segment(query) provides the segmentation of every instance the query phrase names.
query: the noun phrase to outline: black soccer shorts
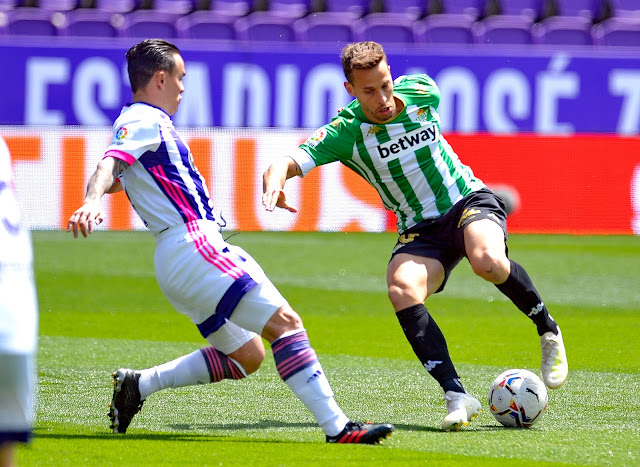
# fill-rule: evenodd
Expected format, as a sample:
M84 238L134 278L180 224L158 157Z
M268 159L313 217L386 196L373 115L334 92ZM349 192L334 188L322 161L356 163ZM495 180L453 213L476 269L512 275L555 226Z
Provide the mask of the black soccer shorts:
M503 201L489 189L484 188L469 195L457 203L446 213L438 218L426 220L408 229L401 234L392 252L391 258L400 253L404 253L436 259L443 265L445 272L445 279L436 293L443 290L451 272L466 254L464 242L464 228L473 221L484 219L490 219L499 225L504 233L506 252L507 231L505 205Z

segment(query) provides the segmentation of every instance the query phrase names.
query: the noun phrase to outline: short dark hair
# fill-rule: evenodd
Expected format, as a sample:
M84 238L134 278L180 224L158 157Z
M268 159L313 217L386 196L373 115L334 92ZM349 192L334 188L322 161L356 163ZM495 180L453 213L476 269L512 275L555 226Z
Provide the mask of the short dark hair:
M170 42L160 39L147 39L137 44L130 48L126 55L128 66L128 74L133 93L146 86L157 71L167 71L172 72L175 66L174 55L180 53L179 49Z
M377 66L383 61L387 61L386 55L382 46L378 43L371 41L363 41L365 42L350 43L343 48L340 56L343 70L348 82L352 83L352 73L354 69L371 69Z

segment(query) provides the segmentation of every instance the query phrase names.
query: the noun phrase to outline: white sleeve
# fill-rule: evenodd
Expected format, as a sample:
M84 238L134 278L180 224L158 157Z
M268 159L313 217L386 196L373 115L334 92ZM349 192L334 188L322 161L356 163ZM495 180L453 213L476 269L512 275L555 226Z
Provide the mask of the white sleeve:
M312 158L307 152L300 148L297 148L293 153L289 155L299 166L302 172L302 177L309 173L312 169L316 167L315 161Z
M123 152L129 154L137 160L148 151L156 151L161 144L160 126L157 121L149 119L142 119L138 118L134 119L118 118L114 124L114 132L112 140L106 152L113 150Z

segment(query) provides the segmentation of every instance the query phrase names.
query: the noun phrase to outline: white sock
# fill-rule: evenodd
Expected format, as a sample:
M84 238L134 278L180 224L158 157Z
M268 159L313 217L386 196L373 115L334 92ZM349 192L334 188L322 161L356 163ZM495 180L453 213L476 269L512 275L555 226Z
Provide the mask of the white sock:
M343 430L349 420L338 405L333 396L334 395L329 383L319 362L300 371L289 378L285 382L316 418L318 424L328 436L336 436Z
M140 370L139 389L142 401L153 393L166 388L175 388L199 384L207 384L211 382L210 375L203 356L200 350L198 350L166 363L152 367L148 369Z

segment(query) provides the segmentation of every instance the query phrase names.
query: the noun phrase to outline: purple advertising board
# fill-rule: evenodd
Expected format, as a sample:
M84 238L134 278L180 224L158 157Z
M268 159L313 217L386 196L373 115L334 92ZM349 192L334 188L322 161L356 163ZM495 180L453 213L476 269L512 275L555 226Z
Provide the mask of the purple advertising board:
M441 90L440 111L443 131L505 133L532 132L544 134L598 133L636 135L640 129L640 51L635 48L547 48L540 46L488 47L482 46L442 48L424 45L408 47L388 46L387 51L393 76L425 71L435 79ZM343 87L344 78L339 61L339 50L334 47L307 47L296 44L224 44L206 41L176 41L186 62L185 92L180 109L173 119L178 126L194 126L312 128L324 124L351 99ZM125 52L135 41L131 39L95 40L60 38L0 39L0 56L7 67L0 77L0 87L4 90L3 104L0 108L0 125L110 125L131 95L126 70Z

